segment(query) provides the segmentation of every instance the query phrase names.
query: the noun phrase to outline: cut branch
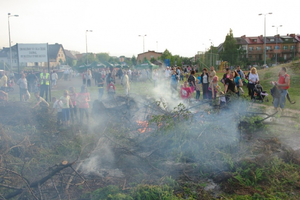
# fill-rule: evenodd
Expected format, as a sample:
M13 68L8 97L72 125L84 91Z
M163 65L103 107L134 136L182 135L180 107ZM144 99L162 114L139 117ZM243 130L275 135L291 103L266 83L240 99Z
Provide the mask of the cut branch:
M0 167L0 169L3 169L8 171L12 173L17 175L23 179L26 184L26 186L34 198L38 200L38 199L33 193L31 188L36 188L43 184L44 183L56 174L60 172L62 170L73 165L76 162L69 163L69 164L66 162L62 162L64 163L59 164L56 169L52 170L49 174L41 179L30 184L29 184L28 180L27 180L22 176L16 172L12 171L11 170ZM20 190L16 190L16 191L12 193L7 195L5 198L8 199L12 198L20 194L24 191L25 188L21 188Z

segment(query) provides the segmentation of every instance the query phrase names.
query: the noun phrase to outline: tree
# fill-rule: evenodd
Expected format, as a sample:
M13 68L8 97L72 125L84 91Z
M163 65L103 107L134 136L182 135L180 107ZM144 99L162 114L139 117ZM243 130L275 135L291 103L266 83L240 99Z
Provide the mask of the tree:
M76 66L77 62L78 61L69 57L66 57L66 64L70 66L71 67L72 67Z
M135 56L133 55L131 59L131 61L133 65L137 65L137 60Z
M171 61L172 56L171 52L170 52L166 49L163 53L161 57L161 59L164 63L165 59L170 59Z
M182 57L178 56L180 55L175 55L173 56L174 58L174 62L175 62L173 66L177 65L175 66L181 66L182 64Z
M96 54L97 59L101 62L108 62L110 58L110 57L108 53L100 53Z
M183 64L186 65L191 65L192 63L190 58L184 57L182 59Z
M230 32L226 35L225 42L223 44L223 51L220 55L222 59L222 60L227 61L232 65L236 63L238 56L238 50L239 48L235 39L234 40L232 29L230 29Z
M150 60L150 62L154 63L156 60L153 56Z

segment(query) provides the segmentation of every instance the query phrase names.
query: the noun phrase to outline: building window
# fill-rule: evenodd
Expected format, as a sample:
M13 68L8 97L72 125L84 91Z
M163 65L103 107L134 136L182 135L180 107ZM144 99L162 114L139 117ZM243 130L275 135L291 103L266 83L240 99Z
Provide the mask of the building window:
M253 47L249 47L249 51L252 51L253 49Z
M291 50L293 50L295 47L296 46L291 46Z
M283 48L283 50L287 50L288 48L288 46L284 45Z
M253 42L257 42L257 39L253 39Z
M275 41L272 37L272 39L270 39L270 42L274 42Z
M256 50L261 50L261 47L256 47Z
M266 46L266 50L271 50L272 48L272 46Z
M275 48L273 49L277 49L278 51L279 47L278 45L273 47Z

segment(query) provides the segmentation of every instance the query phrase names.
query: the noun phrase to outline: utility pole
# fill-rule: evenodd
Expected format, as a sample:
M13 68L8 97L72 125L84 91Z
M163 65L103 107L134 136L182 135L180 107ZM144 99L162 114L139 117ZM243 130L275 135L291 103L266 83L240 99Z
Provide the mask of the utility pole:
M10 67L12 71L12 57L11 42L10 27L10 19L9 21L10 17L19 17L19 15L11 15L11 13L8 13L8 28L9 38L9 42L10 56Z
M86 59L87 57L86 61L86 65L88 65L88 48L87 35L88 32L92 32L92 30L86 30L85 38L86 40Z
M279 38L278 35L278 28L281 27L282 27L282 25L276 26L273 25L272 27L276 27L276 38L275 36L276 43L276 47L275 45L276 49L275 47L276 55L276 60L275 64L277 65L277 58L278 60L277 56L278 50L280 48L277 48L277 43Z
M144 34L146 35L138 35L139 37L143 37L143 54L145 51L145 37L148 35Z
M266 67L266 15L269 15L267 14L271 15L272 13L271 11L270 13L262 14L263 13L258 14L259 16L264 15L264 64Z

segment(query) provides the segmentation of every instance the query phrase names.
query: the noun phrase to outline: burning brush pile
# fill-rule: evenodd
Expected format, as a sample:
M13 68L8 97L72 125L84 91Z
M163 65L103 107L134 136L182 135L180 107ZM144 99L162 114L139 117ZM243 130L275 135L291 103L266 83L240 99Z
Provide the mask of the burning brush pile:
M241 129L240 122L246 114L247 107L243 102L234 104L234 109L218 112L199 103L190 107L180 104L172 110L154 100L140 97L123 98L117 96L114 101L94 102L92 108L92 119L88 126L80 126L73 125L65 129L58 130L50 127L49 123L55 126L55 122L45 122L43 116L37 119L39 112L32 109L22 103L9 103L0 107L1 111L7 116L0 115L1 123L7 125L0 128L0 195L7 199L19 197L21 199L58 199L90 199L99 189L109 185L118 185L124 192L139 184L159 184L168 177L184 182L189 181L198 183L203 174L215 175L234 168L235 164L240 162L251 150L251 143L241 145ZM26 124L32 129L23 131L14 127L20 123ZM257 155L264 149L262 141L260 145L256 145ZM273 149L277 150L281 147L277 142ZM35 124L39 125L33 130Z

